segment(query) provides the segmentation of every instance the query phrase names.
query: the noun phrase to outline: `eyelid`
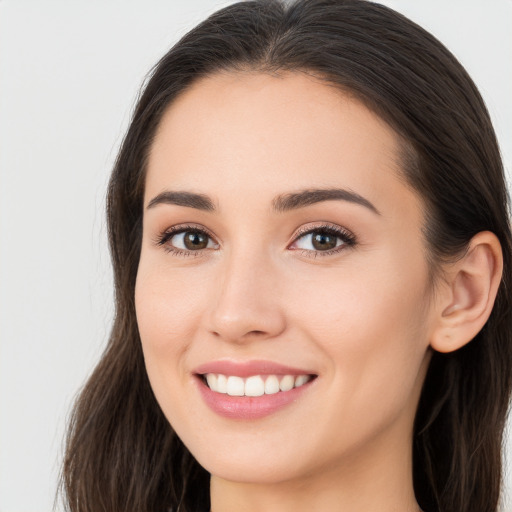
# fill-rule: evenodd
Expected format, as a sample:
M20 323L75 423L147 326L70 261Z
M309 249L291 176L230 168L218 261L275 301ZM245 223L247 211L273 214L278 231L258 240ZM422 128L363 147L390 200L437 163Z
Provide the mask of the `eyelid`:
M353 236L353 234L347 229L335 224L327 222L322 222L319 224L315 224L313 225L309 224L305 226L300 227L294 237L294 241L304 235L314 232L323 230L326 231L331 231L335 233L340 233L344 234L348 236Z

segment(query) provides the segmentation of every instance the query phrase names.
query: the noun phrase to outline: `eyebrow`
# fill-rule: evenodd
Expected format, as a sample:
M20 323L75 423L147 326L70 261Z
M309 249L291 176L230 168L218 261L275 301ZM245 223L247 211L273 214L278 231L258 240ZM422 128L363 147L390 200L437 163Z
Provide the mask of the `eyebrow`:
M380 215L379 210L368 200L362 196L350 190L335 188L328 188L324 189L308 189L279 195L272 200L272 210L277 213L283 213L287 211L294 210L324 201L339 200L350 202L364 207L376 214ZM212 199L207 195L186 191L164 191L153 198L148 204L147 209L151 209L160 204L169 204L197 209L210 212L216 212L217 209Z

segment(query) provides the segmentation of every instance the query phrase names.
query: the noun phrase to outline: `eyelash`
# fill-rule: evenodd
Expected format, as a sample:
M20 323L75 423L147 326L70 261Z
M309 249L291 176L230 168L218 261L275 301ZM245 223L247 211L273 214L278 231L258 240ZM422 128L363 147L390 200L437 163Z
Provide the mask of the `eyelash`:
M301 249L292 249L295 250L300 250L302 255L308 257L312 258L329 256L338 253L347 248L355 246L357 242L355 235L345 229L335 225L327 223L310 228L308 227L300 228L292 243L296 242L301 238L312 233L321 233L337 237L343 242L340 246L324 251ZM180 249L168 244L173 236L186 232L190 232L202 234L213 240L213 235L206 229L191 225L181 225L172 227L159 235L155 241L156 245L163 247L165 251L175 256L188 257L197 257L203 255L204 250L196 250L192 251Z

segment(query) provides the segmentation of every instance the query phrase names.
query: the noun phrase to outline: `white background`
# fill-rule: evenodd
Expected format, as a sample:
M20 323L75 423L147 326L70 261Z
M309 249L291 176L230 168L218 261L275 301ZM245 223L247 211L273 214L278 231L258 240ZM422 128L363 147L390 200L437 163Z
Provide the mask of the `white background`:
M106 245L104 202L107 179L141 82L147 71L177 39L215 10L232 2L212 0L0 0L0 512L44 512L52 508L66 417L75 394L91 370L107 340L112 314L112 293L110 263ZM422 25L447 45L464 64L482 92L495 124L510 177L512 156L512 0L383 0ZM512 495L512 472L506 472L506 493ZM512 511L512 500L507 500L503 510ZM506 452L512 454L512 442Z

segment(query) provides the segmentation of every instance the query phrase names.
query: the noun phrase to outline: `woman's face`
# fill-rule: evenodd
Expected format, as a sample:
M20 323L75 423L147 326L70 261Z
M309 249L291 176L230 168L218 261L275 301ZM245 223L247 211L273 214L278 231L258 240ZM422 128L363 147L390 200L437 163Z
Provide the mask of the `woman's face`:
M421 230L423 218L421 202L399 176L400 158L397 137L388 126L356 100L301 73L288 73L278 78L256 73L221 74L198 81L175 101L165 113L153 144L148 164L144 206L143 241L136 287L136 311L148 375L158 402L173 428L202 466L221 479L250 482L279 482L362 467L389 468L390 457L400 464L409 464L413 419L429 358L429 338L433 323L429 276Z

